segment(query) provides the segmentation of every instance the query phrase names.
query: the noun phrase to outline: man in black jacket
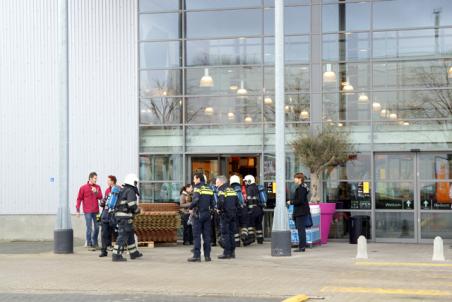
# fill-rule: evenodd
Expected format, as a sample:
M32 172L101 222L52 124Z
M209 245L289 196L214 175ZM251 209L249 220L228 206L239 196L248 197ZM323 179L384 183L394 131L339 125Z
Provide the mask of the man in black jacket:
M308 186L304 182L304 173L297 173L294 177L294 181L297 186L294 194L292 199L288 202L289 206L291 204L294 206L293 215L298 232L299 242L299 248L293 251L296 252L305 252L306 244L306 220L310 214L310 209L308 199L309 190Z

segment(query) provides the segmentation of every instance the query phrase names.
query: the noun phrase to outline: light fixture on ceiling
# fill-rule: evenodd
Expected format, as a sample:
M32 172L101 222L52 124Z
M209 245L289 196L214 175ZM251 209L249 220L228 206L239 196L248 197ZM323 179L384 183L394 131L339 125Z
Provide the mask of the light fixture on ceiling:
M396 120L397 118L397 114L395 113L391 113L390 112L389 117L391 120Z
M377 112L379 112L381 109L381 104L377 102L373 102L372 106L374 111Z
M302 112L301 110L300 117L302 119L308 119L309 117L309 112L307 110L303 110Z
M238 89L238 86L236 85L230 85L229 89L234 91Z
M228 118L229 120L233 120L235 118L235 114L233 112L229 112L228 114Z
M244 121L247 123L251 123L253 121L252 117L248 116L244 118L246 119Z
M332 65L330 64L326 64L326 70L323 74L323 79L324 83L335 83L336 81L336 75L334 71L332 71Z
M361 93L358 99L359 101L360 102L364 102L362 103L368 102L369 98L368 97L365 93Z
M212 115L214 111L213 107L206 107L204 111L206 115Z
M338 126L339 127L343 127L343 123L340 123L339 121Z
M450 66L448 70L448 78L451 79L452 79L452 66Z
M288 105L286 105L285 107L285 111L287 114L290 110L291 112L291 107Z
M163 90L162 93L163 96L167 96L167 90Z
M380 116L384 118L384 116L385 118L388 112L386 109L382 109L380 112Z
M404 126L408 126L411 124L409 122L405 121L403 123Z
M264 98L264 104L268 105L272 105L273 101L271 97L267 96Z
M204 70L204 74L200 81L200 87L213 87L214 84L213 81L212 77L209 75L209 71L208 68L205 68Z
M354 87L351 85L349 79L347 78L346 82L343 82L342 85L343 85L342 90L343 93L348 94L352 93L354 91Z
M237 91L237 94L240 95L245 95L247 94L247 90L244 87L244 82L242 79L240 83L240 87Z

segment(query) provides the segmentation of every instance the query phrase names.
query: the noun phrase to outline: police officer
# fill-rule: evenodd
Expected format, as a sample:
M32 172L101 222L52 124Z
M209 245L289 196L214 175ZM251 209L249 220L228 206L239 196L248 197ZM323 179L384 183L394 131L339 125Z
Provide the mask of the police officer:
M203 246L205 261L207 262L211 261L210 253L211 251L211 213L214 209L214 194L211 188L205 183L203 174L197 172L192 179L195 185L192 198L192 202L189 207L189 208L193 216L193 224L192 222L194 242L193 256L187 260L190 262L200 262L201 260L200 254L201 244L201 234L203 241Z
M240 246L240 239L244 244L248 237L248 212L244 200L242 192L242 188L241 184L240 177L236 175L230 176L230 185L232 189L236 192L240 205L240 207L237 212L236 226L236 230L234 236L236 248Z
M125 178L123 187L119 194L117 203L114 214L118 225L118 237L114 249L112 259L114 262L121 261L127 261L122 255L126 246L127 246L131 259L135 259L143 256L137 249L134 236L133 219L135 215L139 214L140 210L137 203L137 197L139 194L137 186L138 184L138 177L134 174L128 174Z
M247 244L253 244L257 238L258 244L263 244L263 233L262 229L263 215L263 209L261 199L260 201L259 189L255 182L255 178L251 175L247 175L244 179L246 187L246 203L248 210L249 222L248 233L248 237Z
M230 187L226 183L226 176L219 176L216 181L216 185L218 189L218 211L220 216L220 220L221 236L223 241L223 245L224 251L222 255L218 256L219 259L228 259L235 258L235 248L234 235L236 227L236 219L238 210L240 207L239 201L236 192Z

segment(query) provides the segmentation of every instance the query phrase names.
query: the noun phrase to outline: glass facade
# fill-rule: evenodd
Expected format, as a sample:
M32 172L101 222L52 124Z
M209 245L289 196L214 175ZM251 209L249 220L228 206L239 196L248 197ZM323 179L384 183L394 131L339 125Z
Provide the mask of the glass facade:
M323 174L323 201L336 202L338 211L331 236L342 239L347 235L349 217L361 215L370 216L373 240L421 241L440 233L452 240L452 226L445 213L452 209L452 0L376 0L372 1L300 0L285 0L286 142L315 126L332 125L348 132L357 152L345 166L333 169ZM201 155L256 155L259 161L258 181L266 183L274 181L274 9L272 0L139 0L140 181L144 201L178 201L178 187L191 179L190 158ZM287 181L298 170L310 174L298 161L287 146Z

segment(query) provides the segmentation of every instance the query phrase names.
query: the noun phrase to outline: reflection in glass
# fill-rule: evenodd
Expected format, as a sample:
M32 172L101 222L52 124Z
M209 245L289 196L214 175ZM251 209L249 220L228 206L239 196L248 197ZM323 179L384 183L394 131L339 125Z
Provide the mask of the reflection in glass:
M414 186L413 182L385 182L377 181L376 184L375 194L376 208L379 209L384 209L413 210L415 206L414 201Z
M302 164L299 159L292 153L286 153L286 178L289 182L293 181L293 178L296 173L303 173L305 176L305 181L308 182L310 177L310 173L309 169ZM267 153L264 156L264 179L267 181L275 181L276 170L275 161L275 155Z
M407 121L399 120L394 122L374 123L374 148L377 150L407 150L407 151L418 148L424 150L439 150L450 149L452 146L452 122L445 120L417 121Z
M333 93L323 94L323 113L325 120L330 119L334 121L355 120L370 120L370 102L368 98L363 99L362 96L363 95L367 96L369 94L365 92L361 94L356 93L352 94L337 93L331 94Z
M310 46L310 36L286 36L285 39L285 47L284 51L285 55L285 64L294 64L307 63L309 62ZM274 55L275 46L274 43L274 38L264 38L264 63L267 64L273 65L275 60Z
M310 98L309 94L301 94L287 95L285 97L285 122L310 122ZM275 100L274 95L266 95L264 98L264 117L266 122L275 122Z
M444 239L452 239L452 219L450 219L450 213L421 213L421 239L434 239L437 235Z
M285 7L284 14L284 27L285 35L302 34L310 34L310 6L300 6L298 7ZM264 35L274 35L275 32L274 27L275 22L274 17L274 8L264 8Z
M420 203L421 209L428 210L452 210L452 181L440 181L438 182L420 183Z
M261 0L230 0L226 1L222 0L186 0L186 9L189 10L216 9L235 8L248 7L246 8L253 7L261 7Z
M261 35L261 31L262 13L260 9L248 9L244 10L215 11L199 12L187 12L186 15L187 23L186 28L187 34L187 38L214 38L240 36L252 36Z
M262 92L262 68L258 67L209 67L208 71L213 80L214 84L212 87L200 87L200 80L205 72L205 68L190 68L186 70L186 93L192 95L240 95L244 97L248 95L258 94Z
M174 10L178 10L179 8L179 0L167 0L163 1L159 0L139 0L139 10L142 12L166 11Z
M323 60L332 61L361 60L369 59L370 54L369 41L369 33L340 33L338 34L331 34L323 35L323 42L322 46L323 56Z
M305 65L297 66L293 65L289 65L285 67L285 88L286 92L290 92L309 91L310 87L310 77L309 66ZM274 81L275 72L273 67L265 67L264 70L264 87L267 92L274 92L274 88L275 80Z
M413 180L414 176L414 154L401 153L403 154L375 154L375 174L377 179L382 180Z
M155 180L159 181L166 180L182 180L182 155L178 154L171 155L140 155L140 181L150 181Z
M165 13L163 14L146 14L140 15L140 40L166 40L182 38L180 30L180 13Z
M370 27L370 3L362 2L364 3L340 3L333 5L324 5L322 12L322 28L323 32L353 31L358 30L368 30Z
M437 24L440 26L447 26L452 25L452 2L448 0L431 0L427 1L419 0L396 0L394 1L376 1L373 5L373 15L374 29L410 28L411 27L433 27Z
M373 112L373 120L390 121L390 113L396 113L399 120L410 119L416 119L420 118L425 119L448 118L452 118L452 90L435 89L433 90L421 90L399 91L375 92L374 97L381 105L381 110Z
M172 96L181 94L181 90L182 74L181 70L173 69L175 70L151 70L141 71L140 76L140 95L147 98Z
M370 221L371 219L371 212L344 212L336 212L333 217L333 221L330 229L329 238L338 239L348 239L350 235L350 217L364 216L366 221L370 222L364 228L364 231L366 239L371 239L371 232L372 226Z
M440 60L435 60L433 61L411 61L391 62L379 63L375 62L373 65L373 75L374 79L373 86L376 88L392 88L396 89L405 88L413 88L417 89L422 88L426 88L445 87L452 86L447 77L448 69L452 62Z
M421 57L448 56L452 51L452 29L449 28L439 29L440 30L432 29L397 31L391 31L377 32L373 33L373 58L392 58Z
M375 212L376 238L399 238L414 239L414 217L412 213L392 212Z
M164 125L173 124L182 124L182 98L158 97L159 98L145 99L140 99L140 124L149 124L156 125L160 124Z
M186 51L187 55L187 66L225 65L245 65L260 64L262 56L261 39L253 38L240 38L236 39L208 40L193 40L186 43L187 47Z
M371 153L357 153L350 156L348 161L343 165L330 168L327 171L324 175L324 179L337 180L367 180L371 179Z
M345 132L349 134L350 140L352 144L356 151L369 151L371 146L371 127L369 122L349 122L343 121L335 122L327 118L323 124L323 126L337 127L340 132Z
M336 203L336 209L371 209L371 183L368 181L353 182L337 181L328 181L323 183L324 200L327 202Z
M299 124L301 123L289 123L291 124L286 124L285 129L285 140L287 145L291 143L297 137L302 134L307 134L310 130L310 125L307 123ZM275 140L275 125L269 123L264 125L264 129L265 133L264 134L265 148L270 152L274 152Z
M183 141L183 134L181 126L175 126L173 127L168 126L164 127L140 127L140 152L178 152L182 151Z
M261 106L261 97L251 96L248 97L233 96L229 97L210 97L188 98L186 102L187 106L186 113L186 123L201 124L221 123L225 124L232 123L244 123L250 120L250 117L253 122L261 122L261 116L260 110Z
M156 42L140 43L140 68L165 68L182 67L182 59L180 54L181 44L183 42L177 41L172 41L168 42Z
M452 179L452 153L421 153L419 156L419 161L420 179L427 180L441 180Z
M179 202L179 191L183 184L179 182L165 182L163 183L140 183L140 193L142 202L152 202L156 203L173 202Z
M336 81L328 82L323 81L323 91L340 91L345 95L349 96L361 91L363 93L369 89L370 83L370 66L366 63L340 63L338 64L324 64L323 68L323 72L328 71L328 67L332 69L330 70L336 74ZM352 91L345 91L345 85L352 85Z

